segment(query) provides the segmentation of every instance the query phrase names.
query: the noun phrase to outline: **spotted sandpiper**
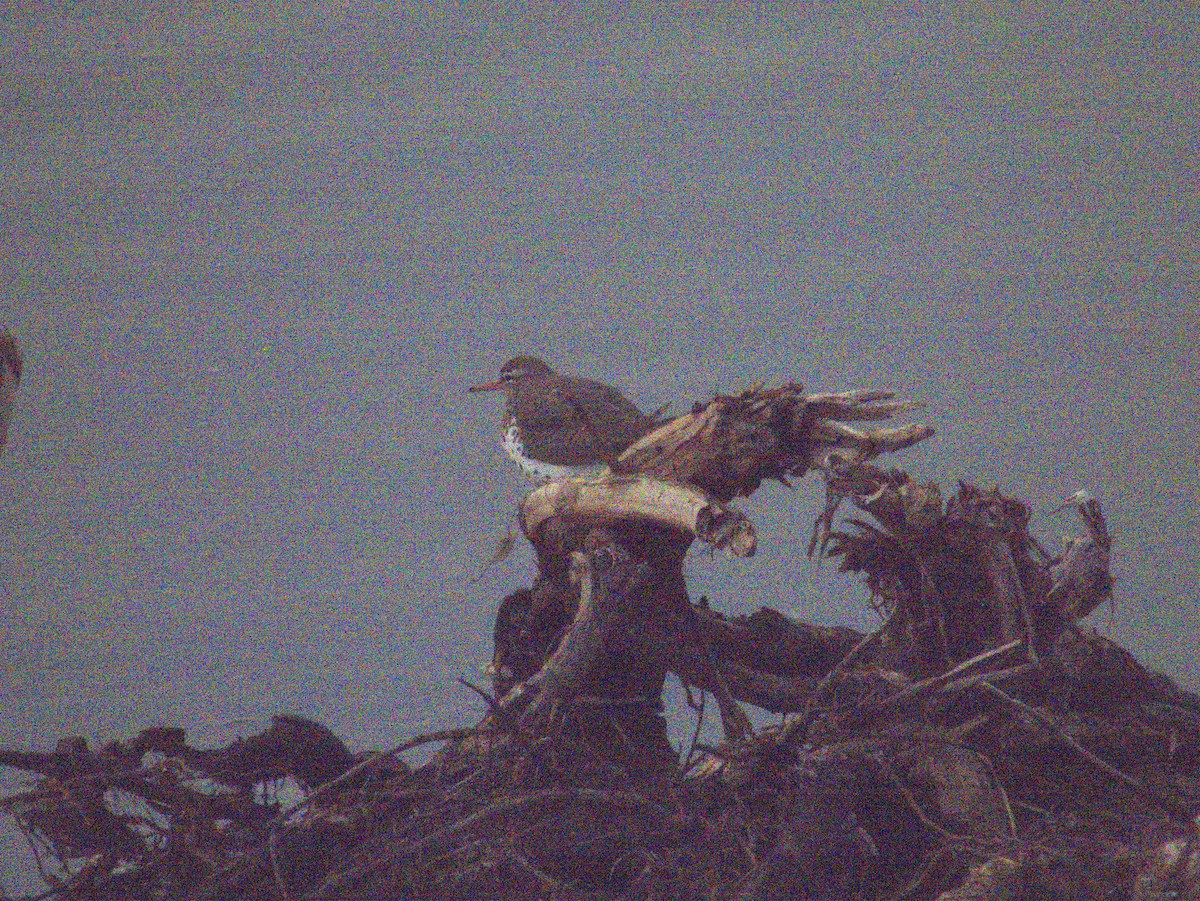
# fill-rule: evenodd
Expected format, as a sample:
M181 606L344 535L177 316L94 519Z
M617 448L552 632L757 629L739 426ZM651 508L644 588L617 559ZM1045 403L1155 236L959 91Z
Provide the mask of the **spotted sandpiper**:
M614 461L621 452L658 424L612 387L592 380L559 374L541 359L522 355L502 365L499 379L469 388L471 393L504 389L507 394L506 410L502 422L503 445L508 455L533 479L545 481L595 473Z

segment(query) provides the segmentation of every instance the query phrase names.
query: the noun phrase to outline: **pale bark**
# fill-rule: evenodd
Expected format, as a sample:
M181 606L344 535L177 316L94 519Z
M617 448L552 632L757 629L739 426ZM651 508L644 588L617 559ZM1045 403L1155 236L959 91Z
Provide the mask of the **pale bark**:
M595 479L552 482L536 490L526 497L521 506L521 526L526 535L533 538L545 522L556 517L564 517L598 526L630 519L646 520L691 534L734 557L752 556L756 546L756 536L752 524L738 511L725 506L702 490L691 486L660 481L649 477L610 475Z

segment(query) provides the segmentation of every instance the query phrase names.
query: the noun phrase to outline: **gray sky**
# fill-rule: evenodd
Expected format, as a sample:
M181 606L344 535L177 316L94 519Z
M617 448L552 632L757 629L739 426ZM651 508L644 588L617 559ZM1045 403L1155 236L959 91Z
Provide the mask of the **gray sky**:
M1082 487L1101 497L1117 541L1114 637L1191 688L1200 687L1197 399L1200 42L1194 11L1169 3L999 17L803 9L767 19L747 13L484 15L426 3L408 17L388 4L329 3L302 17L271 3L251 15L109 3L62 15L7 12L0 26L0 321L17 332L28 360L9 447L0 459L0 744L46 748L62 733L109 740L155 724L182 724L200 741L224 741L284 710L321 719L356 747L393 745L415 729L470 720L478 704L453 678L480 678L497 601L534 574L524 550L469 585L511 513L522 483L498 445L498 399L464 394L519 351L616 384L649 410L671 400L676 409L756 380L800 380L815 388L892 387L923 402L939 436L895 461L922 478L998 483L1043 511ZM769 486L743 505L761 530L760 556L738 563L697 554L688 566L693 593L732 613L769 605L820 622L871 623L863 588L802 558L820 487L811 479L794 492ZM1067 516L1037 523L1049 545L1077 527Z

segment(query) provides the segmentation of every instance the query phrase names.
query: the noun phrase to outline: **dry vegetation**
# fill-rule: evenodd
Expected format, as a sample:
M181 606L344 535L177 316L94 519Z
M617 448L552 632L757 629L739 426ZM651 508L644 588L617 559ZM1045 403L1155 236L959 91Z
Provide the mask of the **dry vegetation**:
M39 849L55 896L66 898L324 898L1005 899L1200 898L1198 853L1192 850L1200 801L1200 702L1076 621L1107 598L1109 535L1097 502L1080 499L1084 534L1052 557L1031 537L1024 503L963 484L946 501L939 488L870 462L933 434L924 426L863 431L847 423L883 420L907 408L884 393L808 395L792 385L716 398L637 442L602 479L545 485L522 502L522 528L538 552L539 578L503 601L497 615L489 714L475 726L415 739L385 754L354 755L318 723L278 716L268 731L215 751L192 750L181 730L155 729L95 752L77 738L46 754L0 752L0 763L38 774L31 788L4 801ZM884 624L870 635L797 623L769 610L731 619L689 599L682 575L683 556L696 538L738 556L754 552L754 526L729 504L770 477L785 481L815 470L826 480L828 502L813 530L810 551L864 576ZM726 738L718 747L671 747L660 710L668 673L715 701ZM754 732L741 704L789 714L783 726ZM399 757L408 748L435 741L444 745L429 763L412 770ZM289 776L307 791L298 805L277 804L270 787Z

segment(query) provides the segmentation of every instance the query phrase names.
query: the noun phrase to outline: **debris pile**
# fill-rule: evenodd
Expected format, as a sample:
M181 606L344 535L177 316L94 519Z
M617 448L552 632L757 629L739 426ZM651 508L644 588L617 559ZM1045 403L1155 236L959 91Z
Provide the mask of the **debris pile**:
M64 898L166 898L831 899L1200 898L1200 850L1194 842L1200 805L1200 700L1139 665L1125 650L1077 622L1108 597L1111 541L1098 502L1079 499L1084 534L1053 556L1030 535L1028 507L998 491L960 484L952 495L871 461L931 434L925 426L862 433L844 422L886 418L905 407L881 392L807 396L789 386L716 399L639 440L602 477L549 484L525 498L520 521L540 560L535 584L506 598L498 611L489 713L480 724L413 739L387 753L354 755L318 723L278 716L268 731L220 750L192 750L181 730L158 729L93 753L82 740L66 740L51 754L0 753L0 763L39 774L34 787L3 800L44 857L53 895ZM753 527L729 503L770 477L785 480L813 469L824 476L828 499L811 536L810 550L863 577L882 622L871 634L800 624L766 608L748 617L727 617L689 598L682 578L682 556L696 537L737 554L753 548ZM668 673L682 679L698 710L713 696L725 732L721 744L674 749L667 739L660 699ZM429 741L444 744L427 764L409 769L399 755ZM754 731L743 703L786 715L779 726ZM292 802L277 787L286 778L297 788Z

